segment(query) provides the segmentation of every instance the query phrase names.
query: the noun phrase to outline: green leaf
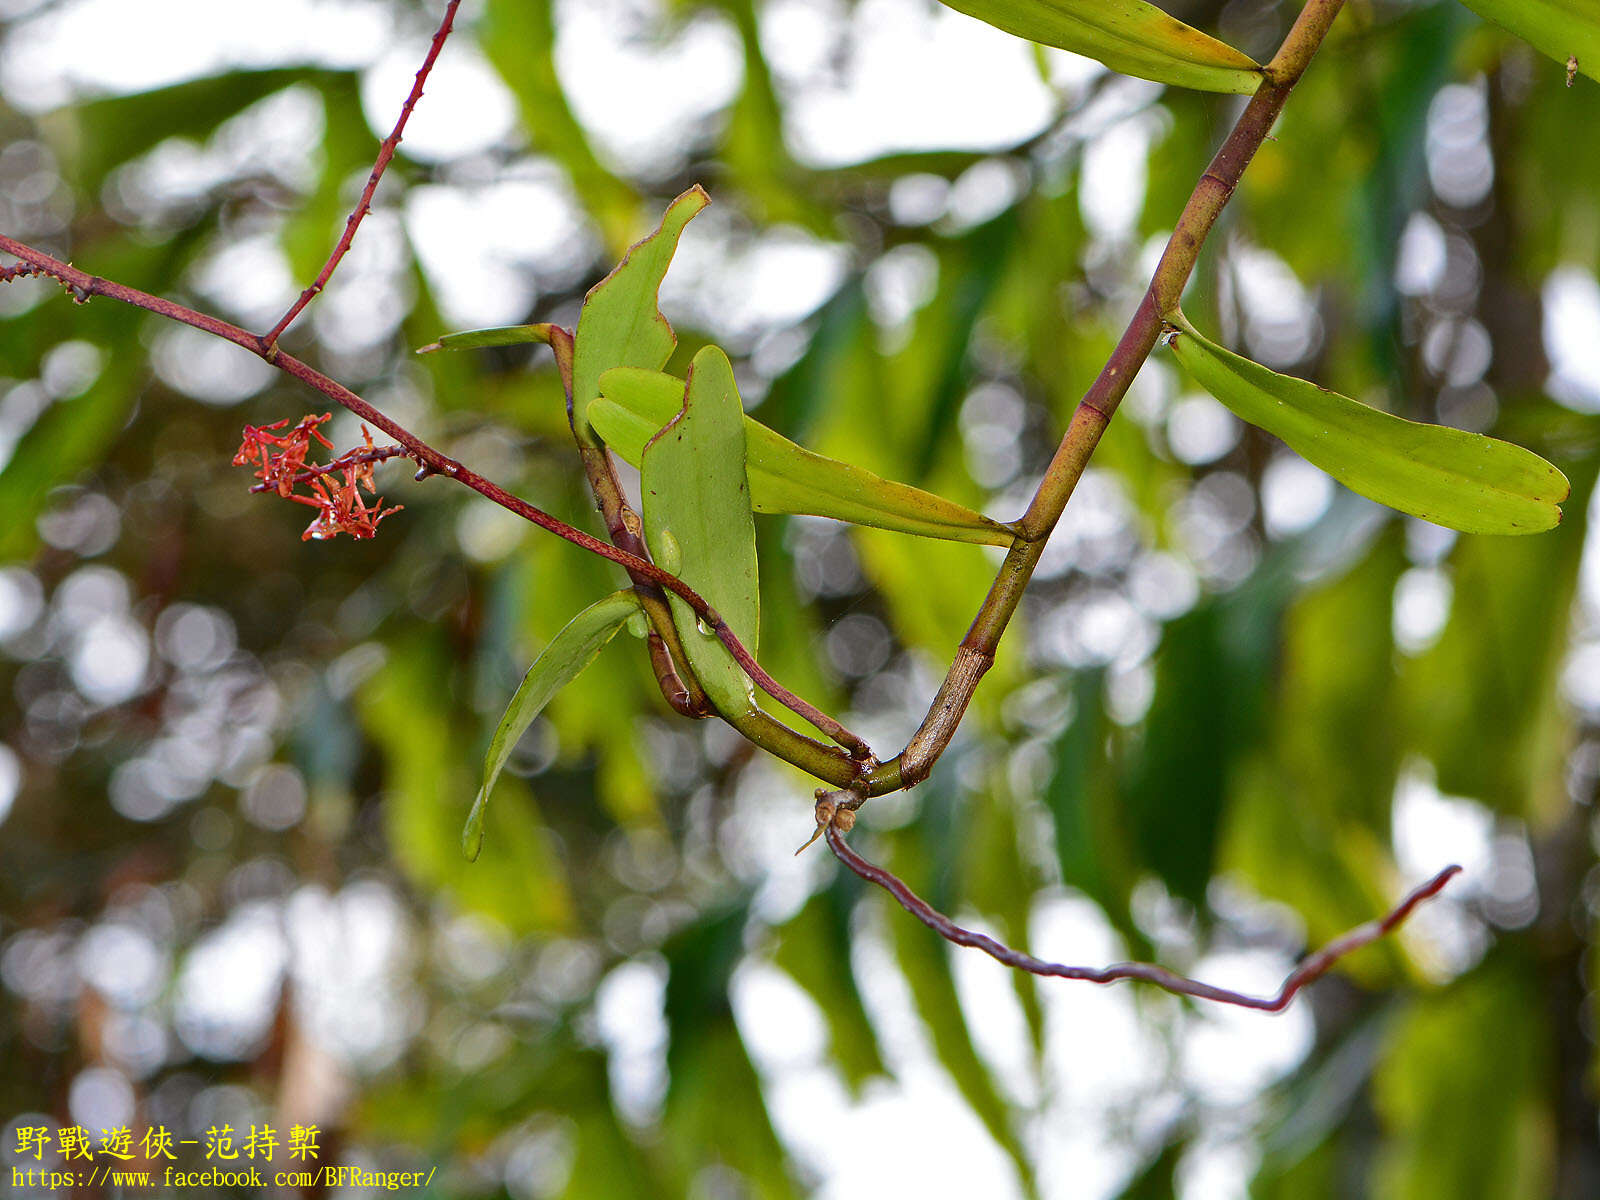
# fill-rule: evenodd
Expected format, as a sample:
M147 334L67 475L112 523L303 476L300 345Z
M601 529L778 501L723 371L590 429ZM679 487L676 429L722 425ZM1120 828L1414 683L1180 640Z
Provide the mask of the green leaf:
M965 507L912 486L887 480L864 469L807 451L749 416L743 417L752 509L766 513L804 513L923 536L1009 547L1014 537L1010 528ZM678 408L683 386L675 377L654 371L616 367L601 376L602 397L589 405L589 421L609 446L626 461L637 466L646 443Z
M646 541L657 558L681 562L676 573L704 597L753 656L756 652L759 623L758 577L754 529L747 479L742 407L729 360L721 350L710 345L694 356L682 394L681 411L644 446L640 461ZM715 705L725 714L748 711L754 703L749 679L722 644L702 629L693 610L677 596L669 596L674 619L691 665Z
M1354 491L1405 513L1469 533L1524 534L1549 530L1561 521L1560 502L1570 494L1568 480L1557 468L1528 450L1500 440L1447 427L1409 421L1300 380L1277 373L1205 340L1179 313L1180 332L1170 340L1174 354L1196 380L1239 417L1280 438L1294 450Z
M483 779L463 830L461 847L468 860L475 860L482 846L484 821L489 796L504 765L521 736L557 692L579 674L637 610L638 600L632 591L620 591L593 604L573 618L548 645L529 668L494 732L485 760Z
M634 245L619 265L585 296L575 336L572 398L576 414L584 414L590 402L600 395L600 373L610 368L622 366L657 370L664 366L676 345L676 335L658 307L657 294L686 224L709 203L709 196L697 185L677 197L666 211L657 230Z
M1245 54L1181 22L1144 0L941 0L948 6L1019 36L1097 59L1112 70L1159 82L1206 91L1246 94L1254 92L1262 79L1261 67Z
M1574 60L1578 72L1600 81L1600 5L1594 0L1462 0L1467 7L1529 42L1537 49L1570 69Z
M553 326L548 323L529 324L484 328L457 332L441 336L438 341L418 349L415 353L422 354L445 350L460 350L534 343L548 344Z

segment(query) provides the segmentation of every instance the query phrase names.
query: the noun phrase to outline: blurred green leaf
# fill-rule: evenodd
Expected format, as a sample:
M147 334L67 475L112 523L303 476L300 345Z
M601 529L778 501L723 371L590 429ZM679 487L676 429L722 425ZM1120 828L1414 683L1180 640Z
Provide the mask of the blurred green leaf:
M709 914L674 936L662 949L668 964L665 1010L669 1034L665 1127L684 1182L708 1165L717 1164L737 1170L750 1187L746 1193L769 1200L797 1195L782 1147L773 1131L759 1080L740 1037L729 996L733 973L744 954L743 931L748 919L748 906L742 904Z
M1409 742L1436 767L1438 785L1448 793L1475 797L1499 811L1544 823L1562 814L1569 802L1562 764L1562 748L1569 744L1571 715L1560 694L1559 679L1569 639L1565 627L1576 590L1597 465L1592 453L1570 466L1575 489L1560 537L1510 540L1463 539L1448 561L1453 594L1448 622L1437 642L1403 664L1400 678Z
M757 653L759 626L759 590L754 528L745 465L744 415L730 361L721 350L709 346L697 354L690 367L681 412L646 445L641 460L642 509L647 541L654 557L669 561L681 555L681 567L670 568L709 602L752 656ZM692 667L718 709L726 714L748 711L754 704L752 683L725 647L710 633L702 632L697 615L680 597L669 596L675 622Z
M501 793L514 792L499 805L498 831L476 863L467 863L459 852L458 809L444 800L469 788L468 739L453 727L452 717L461 707L441 681L450 679L449 659L431 636L421 633L392 643L381 675L362 690L359 708L370 737L382 751L387 792L383 810L390 843L399 864L417 884L446 893L459 907L488 914L509 930L520 931L569 927L573 918L572 905L554 843L524 787L502 784Z
M555 694L582 671L638 609L638 597L630 590L623 590L598 601L573 618L530 666L492 735L484 764L483 777L462 833L462 850L469 860L477 860L482 844L488 800L496 782L519 739Z
M100 461L120 433L136 400L138 362L125 356L108 363L96 381L83 394L54 402L19 441L0 475L0 511L6 515L0 530L0 560L26 557L37 543L35 520L48 504L53 487L75 481L81 473Z
M1238 416L1272 434L1351 489L1398 510L1469 533L1525 534L1545 531L1561 523L1560 503L1571 491L1567 479L1554 466L1526 449L1489 437L1447 427L1412 422L1266 368L1227 351L1199 335L1180 315L1181 331L1170 342L1175 356L1196 380Z
M899 919L903 914L896 909L889 914L888 927L896 958L939 1061L995 1141L1017 1166L1018 1180L1027 1196L1036 1195L1036 1185L1022 1144L1011 1124L1011 1113L986 1065L976 1050L955 983L950 954L968 952L954 947L918 922ZM889 865L904 881L939 910L949 912L961 888L960 862L965 848L964 814L956 791L935 777L922 786L922 810L914 826L893 838L894 856Z
M1010 546L1014 536L1010 529L970 509L917 488L887 480L855 466L809 452L746 415L744 421L751 504L754 511L768 513L802 513L923 536L957 541ZM619 368L601 375L601 397L589 406L590 424L623 460L637 466L645 446L681 405L682 383L672 376L653 371Z
M1554 1195L1548 1146L1555 1137L1548 1078L1551 1065L1540 987L1505 959L1497 957L1435 998L1413 1000L1374 1078L1374 1105L1393 1136L1383 1149L1376 1169L1375 1193L1389 1200L1457 1200L1465 1196L1491 1196L1501 1200L1533 1200Z
M1262 80L1261 69L1250 57L1183 23L1143 0L940 0L952 8L1024 38L1095 58L1120 73L1183 87L1229 93L1253 93Z
M841 873L832 884L815 893L799 911L775 931L778 941L773 960L817 1002L830 1031L831 1054L850 1086L859 1094L865 1081L887 1072L850 963L851 905L861 889Z
M76 151L73 164L77 181L90 195L97 192L112 169L170 138L203 139L224 122L261 99L299 83L328 88L351 78L350 74L297 67L255 71L235 71L132 94L91 101L61 112L60 119L73 121L77 128Z
M1277 660L1281 620L1290 582L1283 568L1259 571L1246 585L1230 594L1209 599L1167 625L1154 660L1155 690L1138 746L1130 751L1121 794L1139 865L1155 870L1171 890L1204 912L1205 896L1237 771L1260 741L1270 709L1269 690Z

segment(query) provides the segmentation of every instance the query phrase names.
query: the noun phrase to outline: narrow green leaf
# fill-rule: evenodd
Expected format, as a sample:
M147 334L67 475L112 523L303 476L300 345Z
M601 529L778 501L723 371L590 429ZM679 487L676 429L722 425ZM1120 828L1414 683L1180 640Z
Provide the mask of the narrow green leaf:
M709 196L697 185L677 197L668 208L657 230L634 245L619 265L585 296L575 336L572 400L577 414L584 414L590 402L600 394L599 375L608 368L623 366L658 369L665 365L676 345L676 335L658 307L657 294L686 224L709 203Z
M462 833L462 851L469 860L476 860L481 847L488 798L502 769L519 739L556 693L580 673L638 609L638 600L632 591L619 591L593 604L574 617L548 645L529 668L494 732L485 760L483 779Z
M1537 49L1562 65L1600 81L1600 4L1593 0L1462 0L1467 7L1529 42Z
M756 652L759 623L758 578L754 529L746 473L743 412L729 359L720 349L710 345L696 354L681 394L681 411L645 445L640 459L645 536L654 556L664 561L678 561L677 573L709 602L752 655ZM754 705L749 679L719 640L702 631L695 613L677 596L669 596L673 616L691 665L711 699L724 714L746 711Z
M548 344L553 326L547 323L530 324L485 328L463 331L444 335L436 342L418 349L415 353L422 354L445 350L459 350L533 343Z
M1529 450L1493 438L1448 427L1409 421L1300 380L1279 374L1219 347L1199 334L1179 315L1180 332L1170 340L1174 354L1197 381L1242 419L1277 436L1298 453L1353 490L1400 511L1468 533L1526 534L1554 528L1561 520L1560 502L1569 495L1569 482L1559 470Z
M1262 80L1261 67L1245 54L1177 20L1145 0L942 0L947 6L1019 36L1097 59L1113 71L1196 90L1244 94L1253 93Z
M1013 530L970 509L917 488L882 478L861 468L809 452L746 415L744 422L751 505L756 512L810 514L924 536L966 542L1010 546ZM627 462L637 465L646 443L679 407L683 384L673 377L656 371L619 368L606 371L601 378L602 398L589 405L589 421L609 446Z

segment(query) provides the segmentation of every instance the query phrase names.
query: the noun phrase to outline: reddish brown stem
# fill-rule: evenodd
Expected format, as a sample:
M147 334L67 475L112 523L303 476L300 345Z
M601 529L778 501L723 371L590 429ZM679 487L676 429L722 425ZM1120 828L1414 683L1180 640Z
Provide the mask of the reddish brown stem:
M843 725L781 685L762 668L710 604L685 582L650 562L575 528L510 493L429 445L350 390L289 354L262 345L261 339L246 330L183 305L83 271L4 235L0 235L0 249L67 286L80 303L96 295L115 299L230 341L305 383L400 443L426 473L449 476L526 520L578 546L607 559L681 597L729 651L753 682L772 698L805 719L863 762L872 762L871 748Z
M278 338L325 286L353 242L358 227L370 209L375 191L399 144L409 117L423 93L424 84L451 31L460 0L448 0L442 21L433 37L429 50L415 77L413 86L403 105L394 129L381 145L367 182L356 206L347 219L341 236L315 280L301 294L270 331L260 337L261 348L270 355L275 348Z
M854 853L836 826L827 826L826 841L837 858L855 874L889 892L907 911L950 943L982 950L1004 965L1036 975L1105 984L1131 979L1146 982L1173 993L1271 1013L1284 1011L1297 993L1329 971L1340 959L1386 935L1407 919L1418 905L1439 893L1462 868L1452 864L1412 891L1383 918L1366 923L1334 940L1300 962L1273 996L1255 996L1226 989L1185 977L1155 964L1130 962L1099 968L1061 964L1041 960L1007 946L986 935L961 927L921 899L897 876Z

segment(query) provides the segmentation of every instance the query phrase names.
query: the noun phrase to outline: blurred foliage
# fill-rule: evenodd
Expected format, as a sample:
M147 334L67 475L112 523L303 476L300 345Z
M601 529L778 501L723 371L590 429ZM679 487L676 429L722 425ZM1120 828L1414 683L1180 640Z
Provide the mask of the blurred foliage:
M437 1168L437 1196L769 1196L953 1189L982 1167L986 1195L1490 1198L1600 1193L1593 1043L1594 799L1600 775L1600 564L1586 525L1599 459L1600 88L1444 0L1350 4L1204 253L1185 309L1225 346L1405 416L1499 433L1551 459L1575 485L1561 528L1533 539L1460 537L1357 501L1193 391L1159 350L1110 429L953 748L922 788L866 806L855 839L939 906L1035 952L1080 962L1137 956L1268 991L1300 952L1387 908L1403 887L1461 854L1469 874L1400 938L1362 952L1279 1021L1021 977L955 952L812 849L808 781L663 705L637 642L620 638L548 706L510 755L479 862L463 862L458 839L493 725L527 666L572 615L623 583L615 568L517 523L449 482L378 470L395 515L372 542L301 543L303 512L258 496L230 462L243 424L299 417L317 399L244 355L101 299L81 308L37 279L0 292L0 1119L49 1125L104 1115L196 1135L213 1121L320 1124L333 1161ZM758 419L805 446L1012 520L1141 290L1150 261L1238 104L1119 78L1067 55L1016 53L1048 112L1024 137L907 136L853 97L826 135L885 125L875 157L819 153L817 103L873 67L867 43L903 35L909 60L933 24L980 48L1005 39L922 0L495 0L467 9L443 61L475 51L514 120L485 144L466 113L462 151L405 141L349 259L284 344L494 480L597 533L547 350L523 345L414 357L451 328L575 319L579 300L679 192L700 181L715 202L689 229L663 299L680 339L671 372L715 339ZM0 70L0 229L102 274L265 329L322 262L392 117L371 87L382 53L420 60L437 6L388 0L368 58L316 47L129 94L79 83L66 104ZM912 729L995 570L985 548L760 514L762 657L776 676L891 749ZM1172 0L1173 15L1258 57L1270 53L1297 4ZM677 63L673 96L584 73L599 28L618 63ZM73 4L7 4L0 62L41 59L40 26ZM939 83L981 115L997 78L952 73ZM732 86L673 57L690 44L731 64ZM615 105L643 128L669 128L647 152L617 133ZM441 71L419 113L462 82Z

